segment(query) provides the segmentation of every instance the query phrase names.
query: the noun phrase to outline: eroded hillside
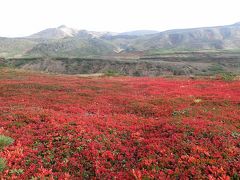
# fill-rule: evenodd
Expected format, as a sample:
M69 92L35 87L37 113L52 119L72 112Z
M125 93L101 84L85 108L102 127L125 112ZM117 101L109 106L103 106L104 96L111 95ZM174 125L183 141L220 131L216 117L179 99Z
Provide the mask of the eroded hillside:
M116 57L94 58L35 58L25 59L27 58L19 59L4 59L0 60L1 65L16 68L28 70L41 71L53 73L72 74L86 74L101 73L117 75L146 76L175 75L213 75L221 73L230 72L236 74L240 73L240 57L239 53L227 52L180 52L176 53L170 53L133 56L130 59L130 55L124 56L124 55Z

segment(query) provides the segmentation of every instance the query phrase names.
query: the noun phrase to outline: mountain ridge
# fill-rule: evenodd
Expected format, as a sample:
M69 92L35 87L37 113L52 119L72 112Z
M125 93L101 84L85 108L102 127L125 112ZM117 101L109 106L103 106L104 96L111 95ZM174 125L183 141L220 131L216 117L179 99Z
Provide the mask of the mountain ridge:
M43 57L47 56L54 57L71 57L94 56L114 55L125 52L127 53L132 52L132 53L141 51L146 52L157 52L167 50L217 50L240 49L240 21L234 24L223 26L206 27L168 30L160 32L157 31L141 30L120 33L91 31L74 29L75 28L70 28L64 25L54 28L49 28L26 37L10 38L0 37L0 57Z

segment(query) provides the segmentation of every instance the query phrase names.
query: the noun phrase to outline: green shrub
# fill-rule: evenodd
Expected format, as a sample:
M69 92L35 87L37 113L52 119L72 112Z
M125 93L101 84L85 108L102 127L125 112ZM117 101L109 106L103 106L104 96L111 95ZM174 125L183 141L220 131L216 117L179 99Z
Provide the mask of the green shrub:
M1 158L0 159L0 172L1 172L5 169L6 165L6 163L5 159Z
M24 170L22 169L12 169L10 172L10 174L13 174L20 175L24 173Z
M133 77L134 76L140 77L141 75L142 74L138 71L136 71L133 73Z
M5 135L0 135L0 149L3 149L4 147L9 145L13 143L14 141L15 140L10 137L4 136Z
M210 73L214 75L214 74L218 74L223 72L224 70L222 66L218 64L213 64L213 65L208 68L208 69L210 72Z
M111 70L109 70L105 72L104 75L107 76L115 76L119 75L119 73L115 71Z
M235 79L236 75L230 72L225 72L220 74L222 79L225 81L233 81Z
M185 110L177 110L173 111L172 116L176 116L174 117L184 115L185 116L189 116L189 110L187 109L183 109Z

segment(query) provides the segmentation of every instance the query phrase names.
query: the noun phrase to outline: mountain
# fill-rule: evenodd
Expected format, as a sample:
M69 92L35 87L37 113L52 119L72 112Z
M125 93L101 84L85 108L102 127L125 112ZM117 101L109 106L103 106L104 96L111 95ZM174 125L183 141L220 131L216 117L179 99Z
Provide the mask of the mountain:
M212 27L197 28L189 29L184 29L170 30L155 34L138 38L130 46L141 51L147 50L158 49L165 49L190 50L194 50L225 49L240 49L240 22L232 25Z
M216 50L240 50L240 22L231 25L186 29L178 29L161 32L144 30L120 33L90 31L73 29L63 25L56 28L50 28L26 37L18 38L0 38L0 57L43 57L47 56L52 57L71 57L112 56L117 56L124 53L138 53L142 54L157 53L166 51L177 51Z
M240 26L240 22L236 22L238 23L233 24L233 26Z
M50 28L39 32L34 34L27 37L25 38L42 39L60 39L72 37L99 37L107 35L111 36L117 33L105 32L100 32L83 30L79 30L67 27L68 26L62 25L56 28Z
M30 36L27 38L34 38L51 39L59 39L68 37L72 37L76 35L77 35L78 31L78 30L71 28L66 27L68 26L63 25L61 26L60 26L56 28L51 28L41 31Z
M1 38L0 36L0 57L22 57L25 53L31 49L36 45L39 43L28 39L20 38Z
M93 56L101 56L112 53L113 52L115 47L111 44L103 40L97 38L85 37L73 37L75 38L70 38L60 39L49 42L40 43L35 46L31 49L25 53L25 56L32 57L72 57Z

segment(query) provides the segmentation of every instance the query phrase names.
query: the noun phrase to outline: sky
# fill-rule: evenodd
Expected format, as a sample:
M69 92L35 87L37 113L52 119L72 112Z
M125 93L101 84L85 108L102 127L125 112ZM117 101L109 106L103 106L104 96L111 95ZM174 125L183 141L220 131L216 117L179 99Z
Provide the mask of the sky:
M155 30L162 31L170 29L175 29L199 27L223 25L232 24L236 22L240 22L240 0L0 0L0 36L5 37L15 37L26 36L37 32L47 28L57 27L61 25L65 25L72 28L96 31L102 31L121 32L144 29L145 30Z

